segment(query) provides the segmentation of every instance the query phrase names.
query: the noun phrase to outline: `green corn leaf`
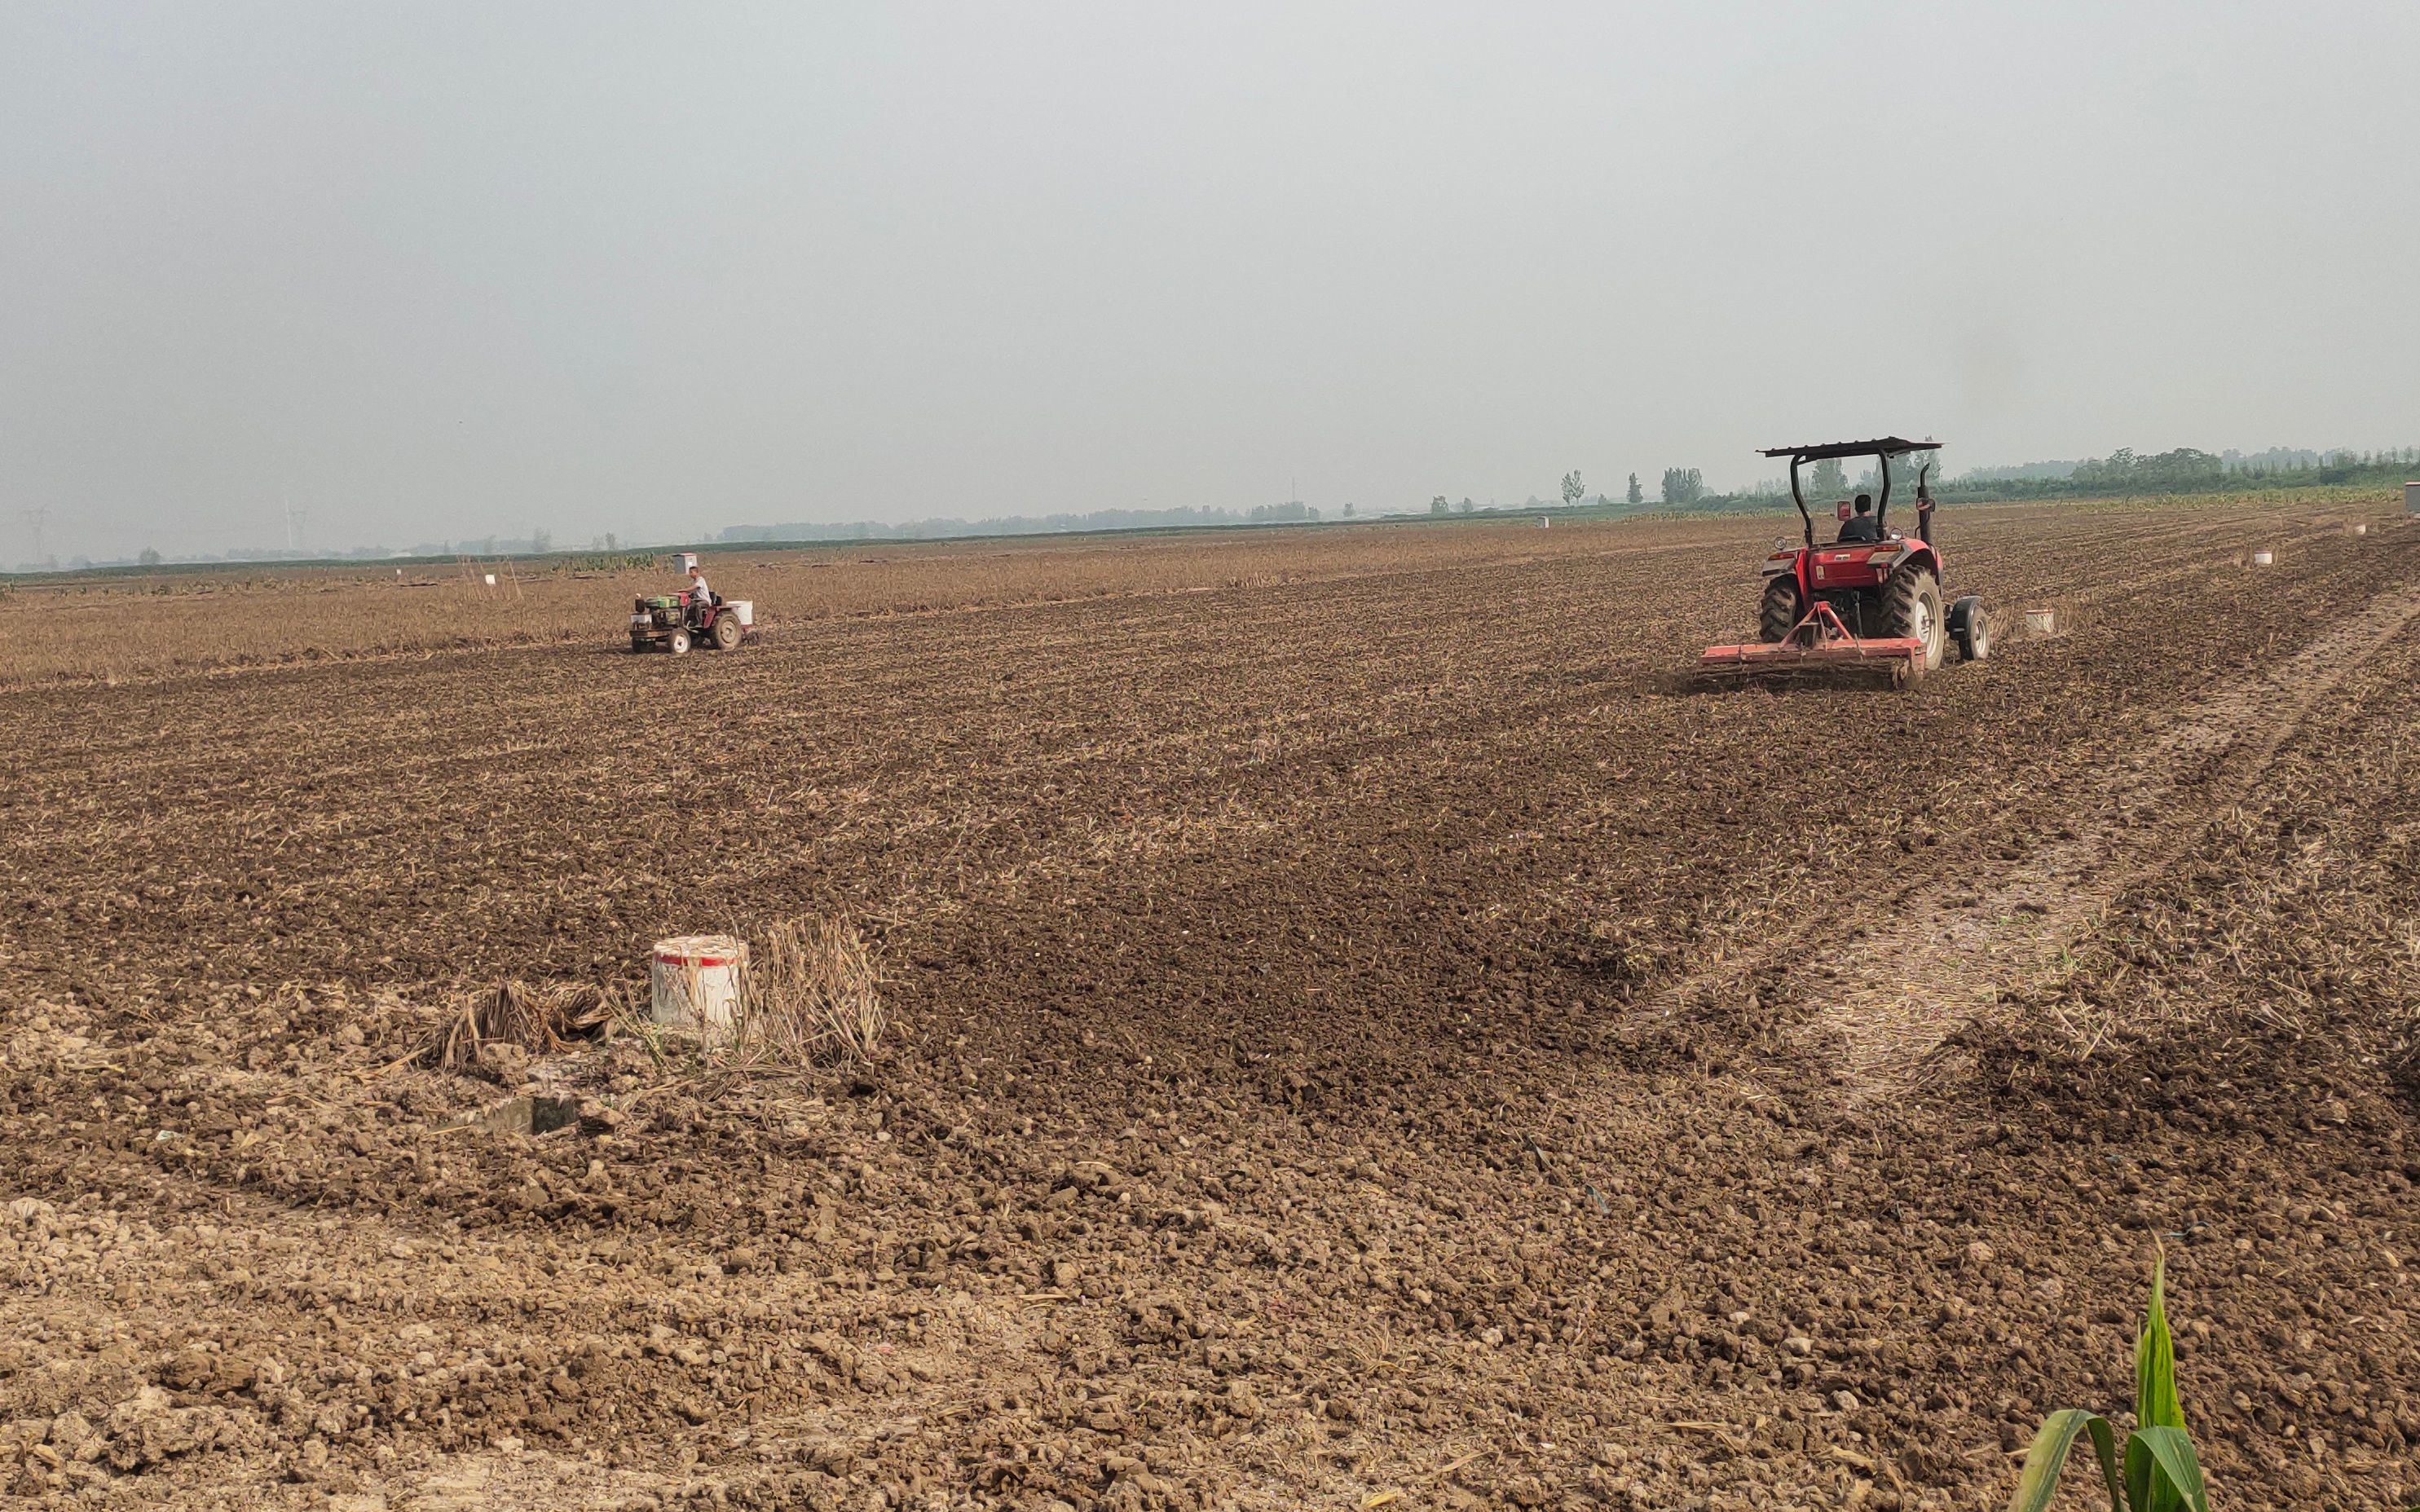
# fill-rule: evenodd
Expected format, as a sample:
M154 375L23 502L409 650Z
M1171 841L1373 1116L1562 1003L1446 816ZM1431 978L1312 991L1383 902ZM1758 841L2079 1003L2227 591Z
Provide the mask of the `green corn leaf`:
M2127 1512L2120 1499L2119 1477L2113 1429L2104 1418L2078 1408L2053 1412L2038 1432L2021 1472L2019 1482L2009 1504L2009 1512L2043 1512L2056 1492L2058 1479L2078 1432L2089 1432L2111 1497L2113 1512Z
M2097 1459L2102 1473L2105 1488L2110 1495L2114 1512L2119 1512L2118 1504L2121 1489L2120 1464L2112 1426L2105 1419L2095 1415L2087 1425Z
M2188 1434L2177 1427L2154 1426L2136 1430L2128 1440L2125 1457L2125 1474L2133 1512L2209 1512L2203 1477Z
M2186 1428L2176 1380L2173 1343L2164 1309L2164 1255L2155 1262L2154 1284L2146 1321L2137 1341L2136 1359L2138 1386L2136 1416L2137 1427Z
M2164 1306L2164 1253L2156 1259L2150 1302L2136 1348L2137 1385L2136 1417L2138 1429L2186 1430L2176 1381L2173 1345ZM2132 1512L2180 1512L2179 1492L2154 1473L2157 1460L2149 1452L2139 1454L2130 1440L2124 1462L2126 1502Z

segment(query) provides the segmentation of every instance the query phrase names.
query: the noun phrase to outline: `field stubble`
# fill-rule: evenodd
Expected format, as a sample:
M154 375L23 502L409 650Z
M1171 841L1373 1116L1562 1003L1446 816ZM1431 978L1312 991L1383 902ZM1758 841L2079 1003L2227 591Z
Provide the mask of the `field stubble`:
M932 615L794 623L736 658L633 658L582 646L8 694L25 754L7 788L4 1135L15 1152L0 1410L22 1489L221 1489L274 1471L287 1489L493 1504L698 1495L753 1504L1349 1504L1948 1507L1993 1501L2044 1408L2111 1396L2151 1239L2170 1235L2182 1372L2216 1483L2236 1504L2387 1504L2420 1431L2409 973L2411 637L2380 640L2310 701L2251 701L2232 733L2165 757L2264 661L2304 649L2412 582L2420 542L2257 506L1945 511L1954 582L2013 610L2056 602L2069 629L1901 694L1677 695L1670 673L1746 621L1763 521L1513 533L1478 528L1338 537L1253 568L1188 540L1121 591ZM533 1139L448 1131L507 1085L408 1064L462 994L503 979L626 984L649 939L778 914L857 915L876 937L900 1045L868 1068L701 1079L628 1038L534 1065L526 1085L580 1102L576 1123ZM1935 1004L1936 1077L1881 1097L1840 1026L1906 909L2083 844L2085 907L2055 942L2012 906L1988 1000ZM2113 819L2103 773L2141 772Z

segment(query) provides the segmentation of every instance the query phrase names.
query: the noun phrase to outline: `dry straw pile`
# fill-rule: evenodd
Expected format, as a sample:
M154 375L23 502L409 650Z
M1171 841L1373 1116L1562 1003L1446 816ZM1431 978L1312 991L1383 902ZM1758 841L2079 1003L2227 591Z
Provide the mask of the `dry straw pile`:
M752 948L741 985L739 1012L734 1030L734 1059L740 1066L868 1063L876 1056L889 1027L879 993L880 974L873 954L854 925L840 919L812 918L771 923Z
M813 917L774 922L762 927L741 971L737 1012L714 1059L721 1071L760 1072L814 1066L856 1067L875 1061L891 1031L876 956L854 924L843 918ZM582 983L538 985L511 979L463 999L424 1039L406 1063L456 1071L514 1072L530 1056L558 1054L612 1033L633 1033L661 1051L661 1030L619 989Z
M483 1052L492 1046L505 1046L530 1054L557 1053L569 1048L571 1040L598 1035L622 1013L622 1005L601 987L582 983L535 986L519 981L504 981L492 991L473 996L433 1034L417 1057L422 1065L442 1069L466 1069L483 1063Z

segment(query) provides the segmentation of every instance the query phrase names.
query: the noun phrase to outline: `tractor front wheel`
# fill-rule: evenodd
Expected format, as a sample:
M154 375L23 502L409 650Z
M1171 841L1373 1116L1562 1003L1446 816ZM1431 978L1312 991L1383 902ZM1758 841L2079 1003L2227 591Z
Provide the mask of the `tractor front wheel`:
M1918 569L1892 577L1882 595L1882 617L1885 636L1922 641L1921 665L1924 671L1938 670L1944 660L1946 634L1941 590L1936 577L1929 570Z
M1794 575L1783 574L1767 580L1761 601L1759 632L1761 640L1768 645L1785 640L1803 616L1797 584Z
M1949 620L1950 634L1959 645L1962 662L1979 662L1988 658L1990 646L1988 619L1980 597L1971 595L1962 598L1951 606Z
M666 644L669 651L675 655L685 654L691 648L691 641L690 633L686 628L676 628L671 631Z

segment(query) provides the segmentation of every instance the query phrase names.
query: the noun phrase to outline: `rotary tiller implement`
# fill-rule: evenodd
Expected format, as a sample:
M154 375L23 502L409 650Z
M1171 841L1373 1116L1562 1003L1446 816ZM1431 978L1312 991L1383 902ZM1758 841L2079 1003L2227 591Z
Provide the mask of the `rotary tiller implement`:
M1865 681L1893 688L1902 687L1921 677L1925 642L1913 637L1858 637L1849 631L1830 603L1820 600L1780 641L1710 647L1701 655L1698 675L1708 682L1823 682L1842 685Z

